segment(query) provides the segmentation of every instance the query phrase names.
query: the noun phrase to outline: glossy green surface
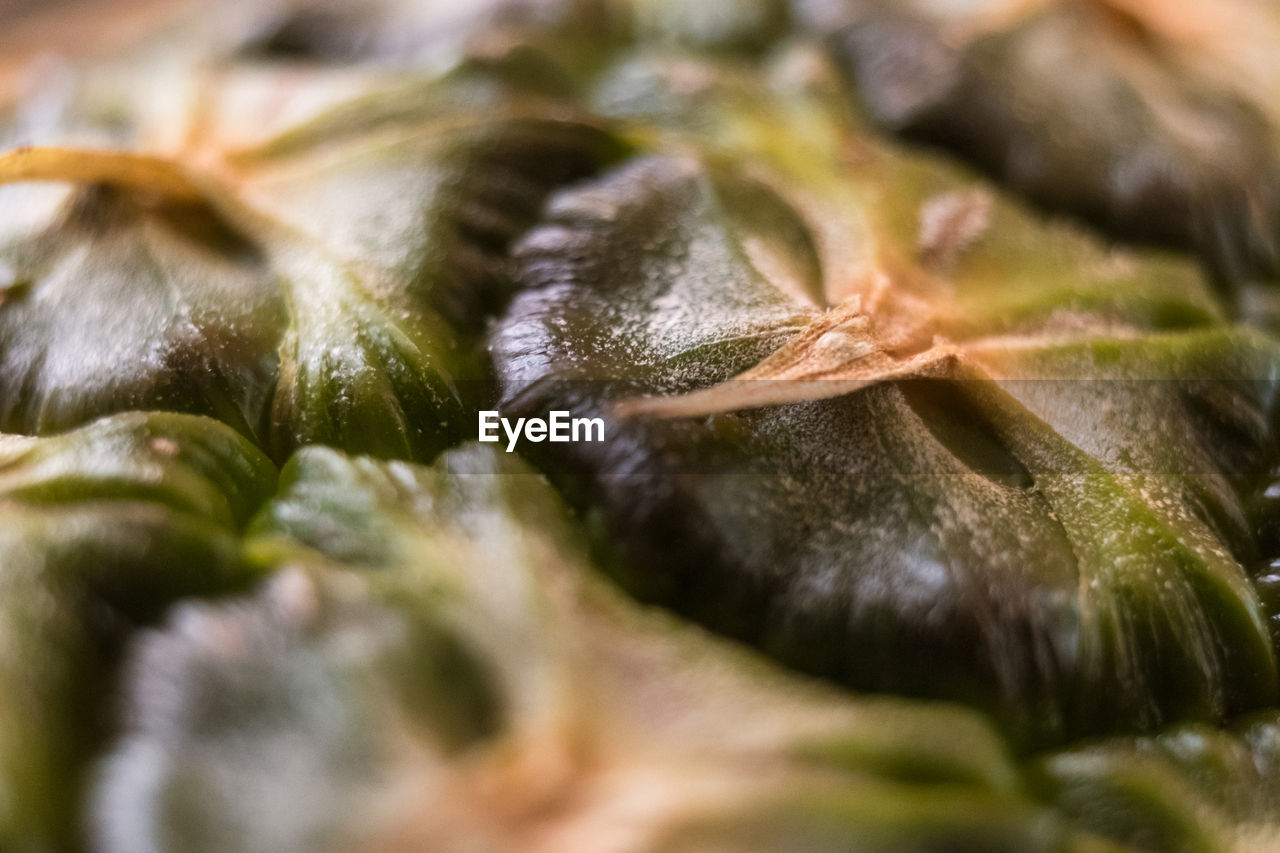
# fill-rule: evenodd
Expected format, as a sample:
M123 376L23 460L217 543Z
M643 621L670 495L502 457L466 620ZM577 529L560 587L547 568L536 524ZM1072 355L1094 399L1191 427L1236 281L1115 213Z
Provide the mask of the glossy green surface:
M83 760L100 745L112 716L113 683L122 644L134 628L158 620L172 602L184 596L218 594L242 588L257 574L240 556L238 530L274 487L275 469L259 451L231 429L210 419L183 415L130 413L97 421L79 430L52 438L0 437L0 650L0 816L0 849L23 851L65 850L78 835L74 809L83 797Z
M248 548L256 560L291 567L258 597L232 604L191 608L143 644L130 686L135 721L101 777L99 810L148 816L121 826L108 823L106 851L176 846L191 850L304 849L306 838L323 833L360 848L363 807L380 816L401 846L478 844L514 850L527 830L521 814L540 798L580 792L538 830L547 849L570 849L611 813L610 797L635 798L634 838L645 849L775 849L802 842L807 849L928 850L948 838L965 837L973 850L1059 850L1068 834L1060 819L1028 797L1000 738L977 714L952 706L927 706L893 699L852 699L785 673L750 654L628 600L594 574L547 481L500 451L473 445L447 453L433 468L347 457L327 449L304 449L284 469L282 490L254 522ZM403 785L420 793L387 815L384 806ZM261 815L259 802L298 802L288 813ZM293 756L282 766L261 759L276 754ZM323 806L349 803L340 818Z
M0 112L0 382L0 852L30 853L303 853L731 851L1258 853L1280 848L1277 641L1280 631L1275 252L1275 11L1257 0L1055 2L820 0L365 0L248 5L208 0L175 15L137 48L35 74L20 100ZM519 417L560 409L607 420L603 443L469 445L478 409ZM927 141L982 169L978 172L896 137Z
M737 378L741 400L669 420L641 415L611 419L606 444L530 447L585 505L598 508L631 587L803 668L864 688L961 699L994 711L1020 742L1041 742L1087 732L1147 728L1178 719L1212 720L1275 701L1275 662L1263 610L1247 576L1259 549L1242 505L1271 452L1274 384L1280 351L1270 339L1221 320L1210 288L1185 261L1109 248L1064 223L1044 223L958 170L929 159L896 155L864 136L820 88L805 88L704 62L702 91L687 97L655 70L632 111L663 128L650 144L659 151L553 200L547 220L518 246L520 293L490 341L508 408L523 415L564 408L611 416L615 403L640 395L675 395ZM949 347L960 354L961 370L942 363L829 400L778 374L750 373L836 314L849 310L853 319L814 338L803 357L816 364ZM932 255L920 241L938 208L980 204L975 235L943 239ZM758 119L776 112L797 116L786 128ZM751 403L750 393L770 382L768 405ZM693 124L692 103L718 104Z

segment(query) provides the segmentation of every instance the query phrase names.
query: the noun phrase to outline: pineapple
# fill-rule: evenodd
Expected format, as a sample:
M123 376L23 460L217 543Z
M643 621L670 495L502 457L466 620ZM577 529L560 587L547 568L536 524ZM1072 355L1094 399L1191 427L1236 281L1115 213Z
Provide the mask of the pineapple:
M1172 8L1140 0L945 3L853 0L483 0L479 2L196 0L159 9L137 1L26 12L0 78L0 638L0 851L99 853L397 851L1262 851L1280 848L1280 537L1277 533L1276 140L1273 58L1280 18L1260 0ZM485 443L476 416L488 410L530 422L564 411L603 423L603 441ZM58 45L58 21L80 35L114 15L129 23Z

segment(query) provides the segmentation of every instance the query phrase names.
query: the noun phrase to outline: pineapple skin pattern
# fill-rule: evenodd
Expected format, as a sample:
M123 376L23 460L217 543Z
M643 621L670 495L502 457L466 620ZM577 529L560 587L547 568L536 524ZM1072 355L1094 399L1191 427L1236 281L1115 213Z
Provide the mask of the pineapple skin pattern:
M974 0L502 0L98 1L15 8L0 71L0 850L4 853L323 853L327 851L1280 851L1280 114L1280 9L1262 0ZM476 414L601 424L600 442L479 442Z

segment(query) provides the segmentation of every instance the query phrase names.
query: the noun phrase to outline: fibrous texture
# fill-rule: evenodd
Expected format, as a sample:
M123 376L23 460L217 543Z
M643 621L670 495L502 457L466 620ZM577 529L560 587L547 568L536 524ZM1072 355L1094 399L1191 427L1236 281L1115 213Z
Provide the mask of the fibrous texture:
M327 851L1268 851L1280 846L1280 481L1278 419L1276 13L1260 1L1164 6L1132 0L948 3L863 0L586 0L181 2L162 13L130 0L127 13L152 24L126 51L108 27L22 77L0 61L0 572L0 851L323 853ZM476 443L478 412L601 419L600 440Z

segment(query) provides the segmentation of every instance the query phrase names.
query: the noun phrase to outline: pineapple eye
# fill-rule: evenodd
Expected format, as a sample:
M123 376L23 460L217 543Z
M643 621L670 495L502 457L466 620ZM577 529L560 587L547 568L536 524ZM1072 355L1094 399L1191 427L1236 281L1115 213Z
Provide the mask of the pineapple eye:
M470 350L485 315L504 295L503 253L550 187L590 171L618 149L609 134L584 120L507 108L478 121L464 119L437 89L422 103L411 96L420 86L368 94L351 105L334 107L247 149L222 152L220 165L195 164L195 152L164 156L82 149L21 149L0 160L0 182L61 181L81 187L41 227L0 249L6 264L30 270L32 299L9 299L0 320L0 429L49 434L121 410L159 408L209 415L226 422L282 460L301 444L319 442L384 455L427 460L465 432L464 402L483 375ZM275 77L243 81L248 103L255 85L274 93Z
M1081 217L1116 237L1195 251L1224 283L1239 289L1256 276L1275 276L1280 230L1280 164L1274 146L1275 96L1263 56L1280 33L1280 20L1262 4L1187 3L1174 10L1159 3L1098 2L997 5L967 18L924 3L912 12L887 5L814 23L830 32L830 49L873 119L896 133L952 151L1043 207Z
M1208 720L1272 702L1273 680L1248 674L1274 667L1271 641L1248 569L1256 549L1244 509L1256 484L1233 473L1267 458L1273 345L1209 315L1172 328L1127 300L1144 291L1163 301L1178 280L1188 317L1213 303L1212 289L1193 269L1134 252L1116 269L1105 246L1065 224L1050 224L965 183L952 169L869 148L852 167L824 147L822 134L759 141L730 124L705 133L706 160L649 157L558 196L546 221L516 248L518 295L490 338L507 413L530 417L565 408L614 416L606 445L532 445L527 452L601 517L622 551L620 575L631 589L807 670L859 688L978 702L1025 744L1185 718ZM940 263L935 253L913 251L931 203L964 193L982 199L983 233ZM1043 245L1077 253L1070 282L1044 269ZM748 191L764 172L795 206L765 205ZM751 159L752 175L721 170L729 150ZM901 667L902 657L944 666L945 682L930 667ZM732 110L771 109L762 95L737 104ZM843 278L850 257L866 269L851 285ZM772 238L768 256L752 249L761 232ZM812 284L798 288L789 270L807 270ZM1016 286L993 286L996 263Z

